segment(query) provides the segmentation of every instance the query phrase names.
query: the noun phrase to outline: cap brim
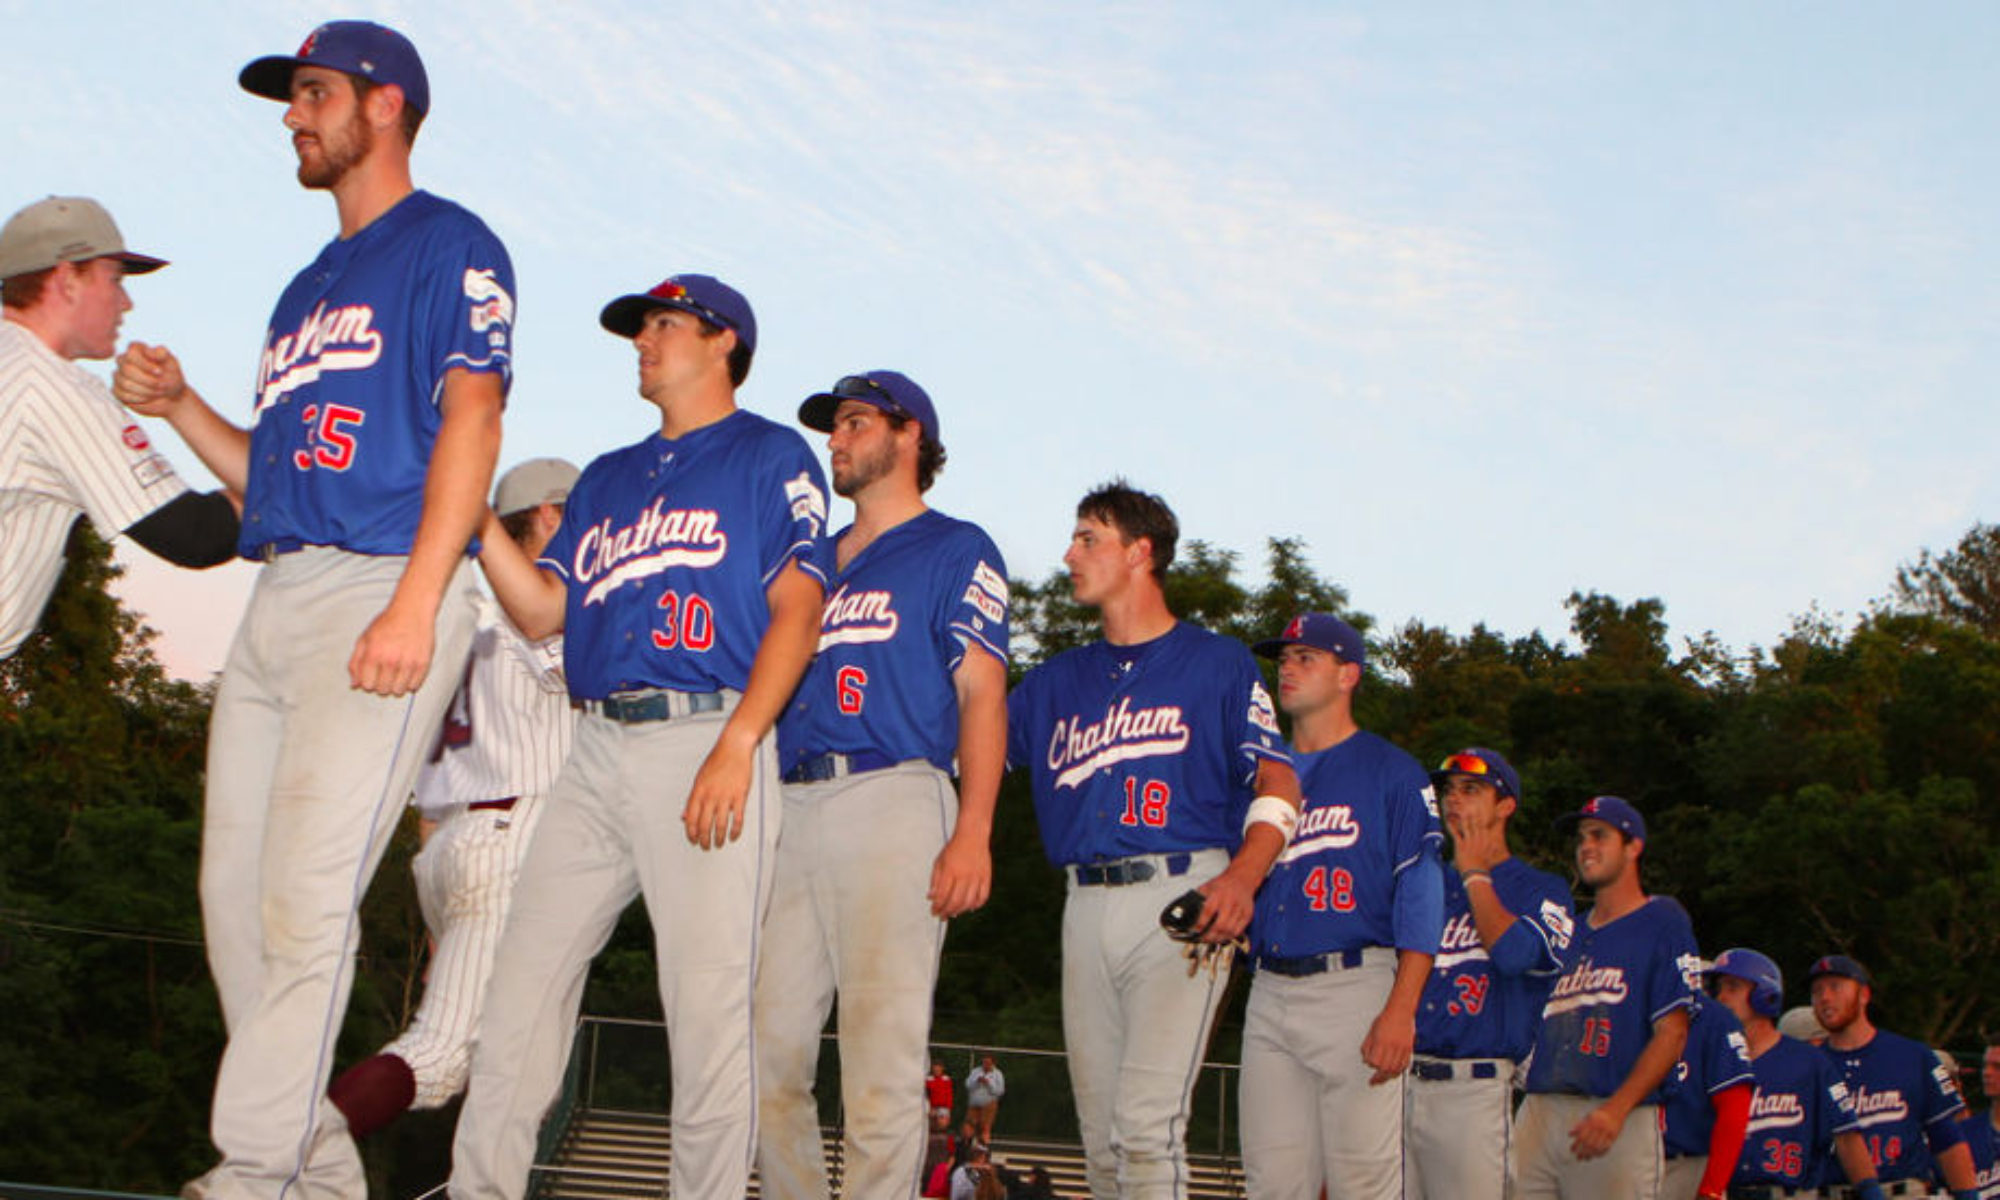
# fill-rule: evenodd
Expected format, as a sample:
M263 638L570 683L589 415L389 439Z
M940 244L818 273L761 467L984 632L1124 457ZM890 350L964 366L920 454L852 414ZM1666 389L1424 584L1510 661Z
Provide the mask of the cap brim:
M168 265L168 260L130 252L122 252L111 256L119 260L124 265L126 275L140 275L150 273Z
M604 307L600 315L600 324L606 330L619 336L629 338L634 337L641 327L646 313L658 308L677 307L655 297L644 294L629 294L615 299Z
M269 99L290 102L292 74L301 61L291 56L267 56L251 62L239 72L238 83L246 92Z
M1253 653L1260 657L1271 659L1278 657L1287 645L1304 644L1283 639L1270 639L1256 643L1252 647Z
M807 427L822 432L832 432L835 415L843 398L831 393L819 393L810 396L801 403L798 412L798 421Z

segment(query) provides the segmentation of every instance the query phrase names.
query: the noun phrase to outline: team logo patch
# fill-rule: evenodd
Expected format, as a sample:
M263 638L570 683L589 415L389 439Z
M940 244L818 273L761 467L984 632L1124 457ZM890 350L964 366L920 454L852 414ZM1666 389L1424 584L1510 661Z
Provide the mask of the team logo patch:
M464 295L471 303L469 314L470 328L475 332L483 332L495 326L510 327L514 318L514 301L497 279L495 269L466 268L462 283Z
M141 487L149 488L173 475L172 469L165 459L157 454L149 454L135 461L130 465L134 476Z
M1268 693L1261 682L1252 684L1252 690L1248 718L1253 726L1275 737L1280 735L1274 706Z
M785 482L784 489L793 520L810 522L810 536L817 538L824 527L827 513L827 503L825 495L807 472L802 471L799 475Z
M1547 932L1549 940L1557 950L1566 949L1573 937L1573 920L1571 914L1554 900L1543 900L1540 911L1540 923Z
M1005 620L1010 599L1007 582L987 562L981 561L975 567L972 578L961 599L988 620L997 624Z
M149 448L150 442L141 428L136 424L127 424L121 432L121 439L126 447L134 451L143 451Z

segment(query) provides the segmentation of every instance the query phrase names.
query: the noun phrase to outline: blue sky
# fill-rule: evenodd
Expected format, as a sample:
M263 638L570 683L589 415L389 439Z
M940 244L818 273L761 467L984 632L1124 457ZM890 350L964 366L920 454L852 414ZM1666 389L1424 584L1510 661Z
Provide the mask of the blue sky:
M745 406L788 420L800 397L857 368L899 367L932 390L951 457L933 502L989 526L1018 576L1056 567L1077 495L1116 473L1165 494L1190 536L1259 557L1267 535L1304 537L1313 564L1381 622L1564 632L1563 597L1575 587L1664 599L1676 633L1768 645L1811 605L1852 616L1886 590L1895 565L1995 514L1996 219L1996 6L1969 4L934 4L661 6L509 3L165 5L0 2L0 76L10 82L0 209L60 191L103 199L134 246L175 264L134 284L127 336L174 345L213 402L242 413L269 305L335 228L330 199L297 188L278 106L238 91L234 73L250 57L289 50L324 16L368 16L403 28L427 58L435 103L415 156L419 183L479 211L509 245L520 278L518 370L502 464L548 452L583 460L650 430L628 347L595 326L602 302L679 270L708 270L740 286L758 310L762 339ZM123 551L126 598L160 630L170 666L198 677L219 664L252 569L186 575ZM187 475L207 475L160 430Z

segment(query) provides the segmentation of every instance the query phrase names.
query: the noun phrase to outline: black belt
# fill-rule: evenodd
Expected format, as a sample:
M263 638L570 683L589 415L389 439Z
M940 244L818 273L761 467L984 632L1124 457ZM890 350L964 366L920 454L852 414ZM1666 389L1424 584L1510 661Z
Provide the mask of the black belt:
M1805 1196L1815 1196L1824 1194L1811 1188L1795 1188L1776 1185L1743 1185L1729 1187L1726 1192L1727 1200L1785 1200L1789 1198Z
M1252 958L1251 970L1293 977L1311 976L1335 970L1353 969L1362 965L1364 952L1361 948L1323 954L1297 957L1257 955Z
M602 700L582 700L575 705L584 711L619 723L630 724L662 721L722 710L726 704L723 692L687 692L663 689L652 689L644 691L616 693Z
M503 798L471 802L467 804L467 811L509 811L517 804L518 797Z
M865 751L852 754L828 753L808 756L786 771L782 778L782 782L796 784L829 781L850 775L885 769L897 765L897 760L876 752Z
M1890 1197L1923 1197L1931 1194L1929 1186L1919 1180L1906 1178L1893 1181L1879 1181L1883 1195ZM1851 1185L1841 1184L1821 1189L1820 1195L1828 1200L1853 1200L1858 1194Z
M1122 886L1151 880L1158 873L1154 860L1149 858L1130 858L1124 859L1073 865L1072 870L1074 879L1079 886ZM1163 855L1167 876L1174 877L1186 874L1191 864L1192 854L1187 852Z
M1489 1060L1468 1060L1461 1062L1432 1059L1412 1059L1409 1073L1419 1080L1434 1082L1450 1081L1455 1078L1474 1079L1495 1079L1499 1077L1499 1064Z

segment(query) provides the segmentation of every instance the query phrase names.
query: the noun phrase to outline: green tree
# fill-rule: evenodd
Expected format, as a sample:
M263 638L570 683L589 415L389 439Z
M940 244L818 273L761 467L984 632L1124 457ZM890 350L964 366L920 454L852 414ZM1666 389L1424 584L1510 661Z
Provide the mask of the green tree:
M1916 561L1897 568L1891 600L1897 608L1963 623L1990 637L2000 635L2000 525L1976 523L1952 549L1937 555L1925 547Z

